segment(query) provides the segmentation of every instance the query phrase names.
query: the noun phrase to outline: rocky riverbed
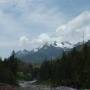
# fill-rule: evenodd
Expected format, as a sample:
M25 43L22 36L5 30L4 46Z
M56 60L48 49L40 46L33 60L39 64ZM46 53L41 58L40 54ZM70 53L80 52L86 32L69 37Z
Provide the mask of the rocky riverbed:
M35 84L36 80L32 81L20 81L19 83L20 87L9 87L11 86L3 87L4 86L0 87L0 90L79 90L77 89L76 89L68 87L63 86L57 87L52 87L44 85L39 85ZM90 90L90 89L83 89L84 90ZM82 89L78 89L81 90L82 90Z
M43 86L39 86L41 85L37 86L32 86L28 87L18 88L15 90L78 90L76 89L75 89L67 87L58 87L54 88Z
M37 81L35 80L33 81L28 81L24 82L26 81L21 81L20 84L21 88L18 88L18 90L77 90L72 88L62 86L60 87L54 87L56 88L44 85L39 85L33 84Z

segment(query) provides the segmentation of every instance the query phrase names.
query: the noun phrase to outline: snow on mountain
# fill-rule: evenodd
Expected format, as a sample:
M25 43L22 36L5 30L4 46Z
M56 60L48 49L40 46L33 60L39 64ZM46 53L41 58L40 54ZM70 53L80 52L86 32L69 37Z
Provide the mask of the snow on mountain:
M43 62L43 61L46 57L48 61L49 60L52 59L50 58L54 59L58 57L61 57L63 53L63 51L65 51L72 47L73 45L69 42L63 42L59 45L55 40L52 44L47 44L49 43L44 44L42 47L34 49L30 51L27 50L19 51L16 53L16 57L17 57L22 60L26 62L39 63Z

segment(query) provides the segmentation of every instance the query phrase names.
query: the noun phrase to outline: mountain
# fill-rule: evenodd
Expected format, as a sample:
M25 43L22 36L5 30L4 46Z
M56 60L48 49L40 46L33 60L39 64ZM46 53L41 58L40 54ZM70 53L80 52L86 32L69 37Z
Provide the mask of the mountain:
M72 45L68 42L62 42L60 46L56 44L58 43L56 42L52 43L54 44L46 44L41 47L42 48L35 49L31 51L26 50L20 51L19 50L16 54L16 57L24 61L25 62L38 63L44 62L42 61L46 59L48 60L53 59L54 59L58 57L61 57L63 53L63 51L69 50L67 49L69 48L65 46L70 46ZM63 47L60 47L61 46Z
M42 63L45 59L49 60L54 59L59 57L60 59L62 57L63 51L68 51L72 50L73 47L76 47L78 49L76 50L81 50L83 47L83 42L78 42L78 43L74 45L67 41L63 42L62 42L59 44L58 45L56 41L54 42L52 43L54 44L47 44L47 43L40 48L36 48L36 49L30 51L26 50L16 52L16 57L19 58L19 59L25 61L23 62L37 63ZM84 43L86 43L86 44L90 46L90 40Z
M79 42L73 46L77 48L76 49L80 51L81 50L82 50L85 44L88 46L90 46L90 40L82 42Z

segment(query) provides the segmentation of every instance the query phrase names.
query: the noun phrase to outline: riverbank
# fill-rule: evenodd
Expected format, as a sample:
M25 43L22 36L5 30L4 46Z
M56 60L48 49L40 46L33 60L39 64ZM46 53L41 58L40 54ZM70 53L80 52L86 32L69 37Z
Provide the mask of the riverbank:
M60 87L57 87L55 88L47 86L37 85L33 85L29 87L19 88L16 90L78 90L76 89L71 88L67 87L62 87L64 86Z
M38 81L36 80L32 81L20 81L20 85L19 83L20 87L16 89L19 90L79 90L74 88L62 86L58 87L52 87L47 85L39 84L35 83ZM87 88L86 90L88 90ZM80 90L81 90L81 89L80 88ZM84 90L85 90L85 89L84 88Z
M69 87L62 86L58 87L53 87L46 85L36 84L36 80L32 81L19 81L19 87L11 86L10 85L4 86L0 86L0 90L90 90L90 89L77 89Z

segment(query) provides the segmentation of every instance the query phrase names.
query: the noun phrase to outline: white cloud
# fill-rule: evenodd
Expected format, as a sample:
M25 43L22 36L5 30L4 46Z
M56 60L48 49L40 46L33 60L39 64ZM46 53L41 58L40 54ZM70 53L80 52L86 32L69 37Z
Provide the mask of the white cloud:
M13 0L0 0L0 3L4 3L11 2Z
M26 36L22 36L20 39L20 41L23 47L24 45L25 47L26 48L29 44L30 43L28 38Z
M48 34L42 33L44 34L41 34L38 38L40 42L44 42L42 41L49 42L50 40L50 38Z
M36 31L36 30L41 31L43 32L43 30L38 30L40 29L39 27L45 27L50 29L46 30L49 31L51 30L52 32L52 28L54 30L53 28L55 28L60 24L61 24L65 21L63 16L62 12L59 11L58 13L58 8L49 8L45 5L44 4L45 1L41 0L37 0L38 3L37 4L35 0L0 0L0 22L1 26L3 23L4 28L3 29L8 31L6 32L10 34L12 33L16 33L20 35L20 33L29 31L30 30L32 32ZM33 27L38 27L38 28L37 29L33 31L31 30L33 25Z
M0 41L2 44L0 45L4 47L0 47L6 49L7 49L7 45L10 49L11 46L14 50L15 47L15 49L19 47L19 49L21 49L19 45L17 44L19 44L18 40L20 36L20 43L22 46L22 48L25 48L31 50L31 49L40 47L46 43L48 42L49 44L53 42L53 41L57 41L59 46L62 44L59 44L63 41L77 42L82 40L82 31L85 30L86 36L85 38L88 39L90 38L90 11L86 11L82 13L78 16L74 18L70 21L63 25L62 24L66 22L66 17L65 19L64 14L61 10L60 12L60 8L53 7L49 7L50 4L46 4L45 2L49 0L0 0ZM32 36L31 35L30 39L26 36L29 36L29 32ZM33 34L33 33L37 33L34 36L36 36L37 37L33 37ZM57 28L57 32L55 32L55 28ZM52 33L49 35L50 31ZM37 34L41 33L40 35ZM43 31L44 30L46 31Z
M63 40L72 41L70 42L75 43L80 41L84 38L82 38L83 36L83 32L85 32L85 38L88 39L86 38L90 39L90 29L89 31L90 27L90 11L85 11L83 12L78 16L74 18L70 21L63 25L57 28L56 31L59 36L63 38Z
M52 35L49 35L45 33L40 34L39 36L31 40L27 39L24 37L24 39L27 43L28 40L29 44L27 45L29 45L28 49L31 50L36 48L41 47L46 43L50 44L54 42L55 40L57 43L57 45L62 47L61 41L62 42L68 41L74 44L78 42L84 41L83 40L83 31L85 34L85 40L88 41L86 40L90 39L90 11L85 11L76 17L72 19L72 20L61 26L56 29L56 33L55 31Z
M42 34L38 36L38 37L31 40L25 36L20 37L20 41L22 46L22 48L31 50L34 49L42 47L44 44L49 43L51 39L50 38L48 34L42 33Z
M37 10L31 11L33 12L28 14L31 16L27 17L28 20L33 22L34 23L38 23L45 26L52 27L56 27L61 24L65 21L63 16L61 12L57 12L56 13L57 9L51 9L43 7L41 8L40 6Z
M46 1L42 0L42 3L41 0L37 0L38 3L37 4L35 0L0 0L0 41L1 43L5 43L6 46L9 44L5 42L7 41L13 46L11 47L15 47L16 44L16 47L18 47L17 42L18 44L18 38L21 36L26 35L27 37L27 33L29 36L29 32L31 33L35 33L36 29L38 33L39 32L45 32L38 27L45 27L48 28L49 27L54 30L53 28L56 28L60 23L64 21L63 19L60 20L61 17L62 19L62 17L61 12L55 12L58 10L54 8L48 8L45 4L44 6L44 2ZM38 42L36 40L37 44L40 40L40 38ZM36 38L38 35L39 34L36 34ZM47 40L42 40L42 42L45 41ZM43 37L41 36L37 38ZM15 43L15 46L14 44L11 43ZM33 27L37 27L38 28L36 28ZM46 30L49 31L49 30L50 29ZM34 43L33 40L32 43ZM35 28L34 29L33 29L31 28ZM5 46L4 47L5 49Z

